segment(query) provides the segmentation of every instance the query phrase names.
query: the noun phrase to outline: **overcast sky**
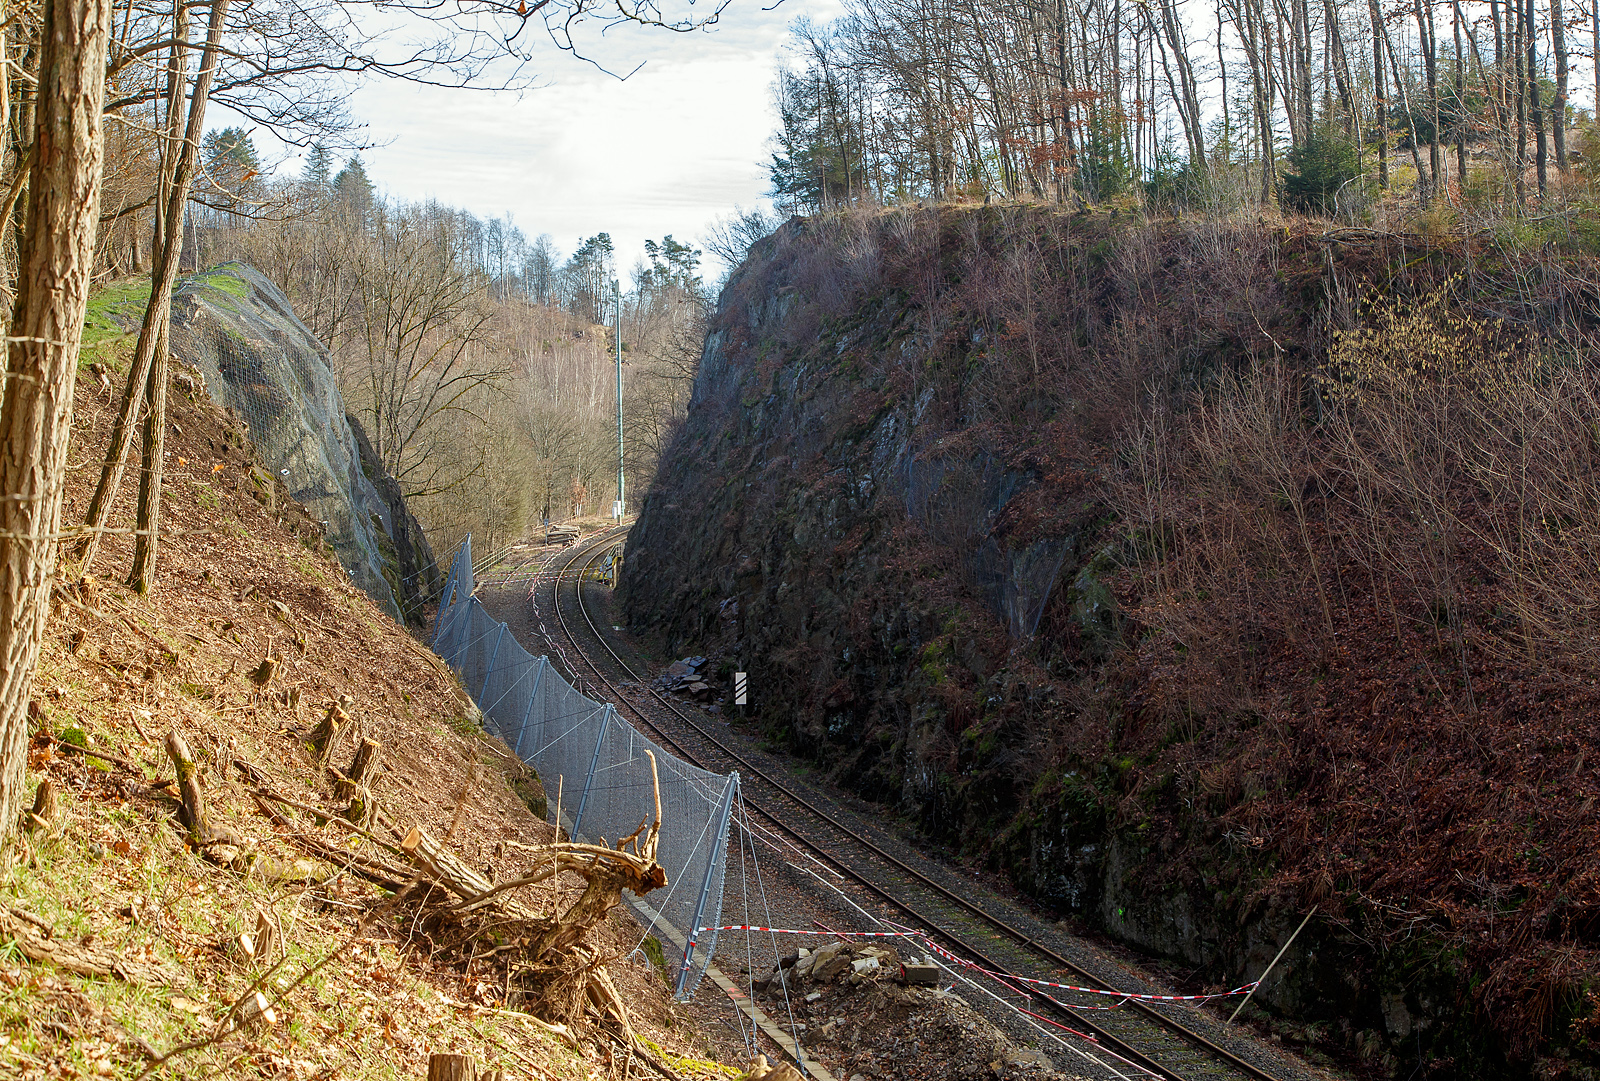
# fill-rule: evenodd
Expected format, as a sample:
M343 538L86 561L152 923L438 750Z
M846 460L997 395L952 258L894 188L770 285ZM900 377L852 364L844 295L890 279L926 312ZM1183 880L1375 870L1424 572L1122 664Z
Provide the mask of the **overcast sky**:
M509 213L529 239L548 232L563 255L572 253L580 239L604 231L613 235L624 274L631 268L647 238L696 239L714 218L761 202L766 188L766 141L775 127L769 92L788 24L801 15L824 21L838 13L836 0L788 0L769 12L760 0L733 0L715 29L688 34L625 25L590 43L591 51L615 71L645 66L623 82L549 46L533 54L544 87L518 95L411 87L382 81L359 88L349 100L353 115L368 126L364 137L377 145L361 154L373 181L390 195L407 201L433 198L487 218ZM303 165L297 158L281 167L292 172Z

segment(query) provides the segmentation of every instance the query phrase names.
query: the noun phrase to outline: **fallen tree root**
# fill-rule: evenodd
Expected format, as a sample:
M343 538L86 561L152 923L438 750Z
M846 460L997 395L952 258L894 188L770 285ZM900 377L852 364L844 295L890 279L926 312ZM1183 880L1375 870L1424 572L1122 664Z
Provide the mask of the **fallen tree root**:
M627 1047L655 1069L658 1061L637 1043L626 1006L603 966L612 959L594 938L594 931L620 901L623 888L642 895L667 885L666 872L655 858L661 825L659 779L653 754L649 754L654 793L654 821L648 819L614 847L564 841L528 850L533 871L498 883L492 882L417 825L402 837L399 848L412 860L422 877L443 888L453 899L435 907L430 917L437 923L459 928L468 942L491 930L502 943L491 952L506 955L534 1015L555 1024L580 1022L588 1012L616 1027ZM566 871L585 879L585 890L565 911L541 916L513 895L514 890L550 879ZM656 1071L671 1078L670 1067Z

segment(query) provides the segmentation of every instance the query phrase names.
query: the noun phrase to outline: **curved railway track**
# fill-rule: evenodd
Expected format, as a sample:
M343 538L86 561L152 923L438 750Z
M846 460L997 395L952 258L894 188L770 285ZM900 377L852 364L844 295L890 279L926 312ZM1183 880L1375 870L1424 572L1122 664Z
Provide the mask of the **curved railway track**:
M542 573L537 579L548 585L559 630L614 703L638 719L656 739L688 761L714 772L738 767L745 782L745 804L816 856L948 945L951 951L995 972L1014 972L1031 960L1071 973L1086 986L1115 991L1107 982L1026 932L969 900L843 822L834 814L760 767L655 690L612 649L583 602L581 578L620 533L614 529L576 547L554 574ZM1071 1028L1092 1033L1099 1044L1141 1068L1170 1081L1196 1081L1203 1077L1246 1077L1261 1081L1279 1081L1275 1075L1147 1003L1132 998L1116 1009L1089 1014L1029 987L1032 1002L1066 1020ZM684 735L670 733L627 698L594 659L562 611L561 586L572 582L575 603L591 637L613 664L647 691L704 745L690 748ZM980 948L968 939L986 927L1003 937ZM841 854L840 836L865 856L852 861ZM564 665L575 682L587 682L569 657ZM796 821L797 816L821 824L827 837ZM799 811L786 814L774 809L777 803ZM968 938L950 927L967 925Z

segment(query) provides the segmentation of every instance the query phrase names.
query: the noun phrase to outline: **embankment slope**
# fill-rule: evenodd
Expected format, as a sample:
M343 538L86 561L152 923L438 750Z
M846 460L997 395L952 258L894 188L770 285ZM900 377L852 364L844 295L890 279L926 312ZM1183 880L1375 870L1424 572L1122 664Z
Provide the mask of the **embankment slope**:
M1203 982L1233 985L1257 974L1306 912L1317 914L1263 995L1288 1037L1355 1054L1378 1069L1460 1076L1564 1072L1592 1057L1600 890L1594 607L1600 596L1600 463L1592 437L1596 259L1569 236L1434 238L1284 224L1144 223L1013 206L797 218L753 250L719 299L685 425L669 448L629 543L623 583L628 620L675 651L713 652L750 671L761 724L851 788L914 817L932 840L1007 869L1025 891L1126 941L1195 966Z

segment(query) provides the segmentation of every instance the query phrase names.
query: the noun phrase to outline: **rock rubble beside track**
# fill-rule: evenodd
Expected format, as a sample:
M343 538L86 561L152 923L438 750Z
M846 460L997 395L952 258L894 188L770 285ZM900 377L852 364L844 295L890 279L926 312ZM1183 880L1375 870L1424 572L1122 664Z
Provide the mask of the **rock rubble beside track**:
M722 923L805 931L915 929L950 954L942 983L1017 1042L1030 1044L1049 1058L994 1062L995 1072L1034 1072L1052 1066L1083 1077L1249 1078L1288 1081L1332 1076L1224 1023L1209 1011L1180 1004L1141 1003L1052 990L1046 994L971 976L960 962L1063 983L1152 995L1173 994L1148 977L973 880L973 876L928 858L878 824L883 811L806 783L791 764L754 748L750 736L721 716L669 701L649 689L646 664L607 622L610 589L579 581L584 571L619 536L612 531L564 550L513 553L486 574L482 598L496 617L507 622L530 651L546 653L593 698L614 701L630 721L687 759L717 772L740 771L750 813L739 852L730 849ZM803 1040L846 1081L846 1077L962 1076L963 1071L928 1074L923 1052L937 1043L868 1031L895 1051L887 1057L862 1046L861 1027L844 1025L836 1001L799 1002L769 1004L779 1024L799 1026ZM781 956L829 939L729 932L718 941L716 964L746 983L766 977Z

